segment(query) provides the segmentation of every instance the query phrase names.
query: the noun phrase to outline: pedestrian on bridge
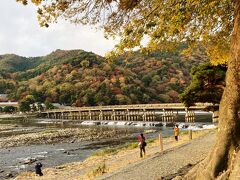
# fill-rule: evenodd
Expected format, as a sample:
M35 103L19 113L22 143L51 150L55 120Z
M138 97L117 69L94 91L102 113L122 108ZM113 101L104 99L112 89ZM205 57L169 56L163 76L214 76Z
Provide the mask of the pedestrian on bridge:
M140 156L142 159L143 156L143 152L145 157L146 153L145 148L147 144L145 140L145 138L142 132L138 137L139 145L138 143L140 150Z

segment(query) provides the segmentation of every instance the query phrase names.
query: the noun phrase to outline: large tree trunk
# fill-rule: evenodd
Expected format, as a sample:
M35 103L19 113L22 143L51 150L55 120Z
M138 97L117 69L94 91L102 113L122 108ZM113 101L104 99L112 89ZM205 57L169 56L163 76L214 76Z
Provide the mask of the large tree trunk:
M231 174L233 171L233 167L237 159L236 154L240 154L239 152L240 140L240 0L235 0L234 28L231 43L231 58L228 64L228 68L226 78L226 85L220 105L219 118L219 127L216 139L216 143L213 149L207 158L200 164L186 175L185 179L197 179L201 180L208 179L228 179L229 177L233 178Z

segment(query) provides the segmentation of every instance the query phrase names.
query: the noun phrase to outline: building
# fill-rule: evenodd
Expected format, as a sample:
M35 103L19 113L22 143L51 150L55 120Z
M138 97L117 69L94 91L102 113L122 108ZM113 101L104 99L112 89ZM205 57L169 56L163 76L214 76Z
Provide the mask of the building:
M0 102L8 102L8 100L9 100L7 96L9 95L7 94L0 94Z

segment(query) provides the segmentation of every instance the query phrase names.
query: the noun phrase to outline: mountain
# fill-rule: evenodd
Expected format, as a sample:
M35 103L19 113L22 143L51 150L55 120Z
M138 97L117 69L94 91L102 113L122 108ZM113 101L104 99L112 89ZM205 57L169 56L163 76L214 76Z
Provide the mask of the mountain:
M156 51L148 54L144 54L139 52L127 53L116 58L112 59L107 59L91 52L87 52L82 50L57 50L46 56L28 58L15 55L4 55L0 56L0 66L2 78L0 78L0 93L9 93L10 98L14 100L20 100L24 98L28 95L33 95L36 101L41 102L58 102L62 104L80 106L118 104L153 103L166 102L179 102L178 96L190 82L190 70L191 68L207 61L207 58L202 51L198 51L193 55L188 57L180 54L180 49L172 52L164 51Z

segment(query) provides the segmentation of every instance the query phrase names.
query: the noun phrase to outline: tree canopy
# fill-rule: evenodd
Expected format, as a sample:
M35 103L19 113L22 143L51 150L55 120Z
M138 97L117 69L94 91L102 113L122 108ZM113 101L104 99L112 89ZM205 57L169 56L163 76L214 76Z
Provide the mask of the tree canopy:
M191 83L184 91L180 96L181 101L187 106L189 106L197 102L203 102L203 103L207 102L217 104L219 104L221 99L222 95L225 85L225 74L227 69L225 65L222 65L214 66L209 63L205 63L205 64L195 67L194 66L191 70L191 75L192 79Z
M230 0L167 0L169 1L161 0L92 0L94 1L86 0L31 0L31 2L38 6L38 18L40 25L48 27L50 23L56 22L59 18L63 18L75 23L88 24L97 24L103 27L107 36L113 36L120 35L121 39L120 43L116 47L115 52L119 52L136 47L142 47L142 39L149 38L147 49L169 48L174 47L180 42L188 42L191 46L183 52L187 53L191 51L193 47L197 46L201 42L204 46L213 63L217 64L226 62L229 58L229 53L230 37L233 28L234 12L234 1ZM16 0L26 5L30 0Z

